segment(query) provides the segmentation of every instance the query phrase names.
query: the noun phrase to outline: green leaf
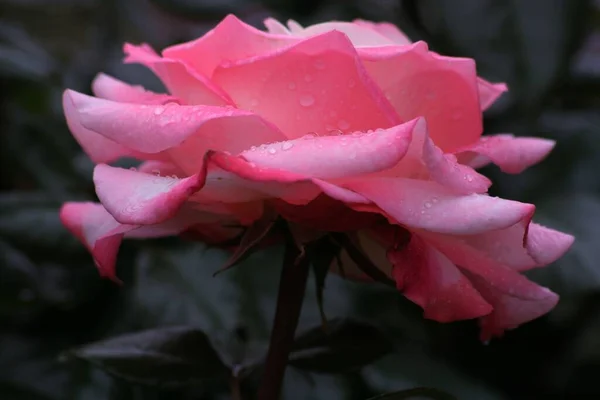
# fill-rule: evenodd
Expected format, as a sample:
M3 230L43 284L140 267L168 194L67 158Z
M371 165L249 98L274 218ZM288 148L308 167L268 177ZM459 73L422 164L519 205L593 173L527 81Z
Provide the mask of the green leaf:
M201 331L194 328L178 326L148 330L116 337L90 344L67 353L67 355L90 362L111 374L131 382L160 386L173 387L203 385L211 381L228 378L228 370L212 346L207 336Z
M340 246L332 242L330 238L327 236L307 246L307 257L310 259L312 268L314 273L314 277L317 302L322 321L323 327L326 327L327 320L324 309L324 297L325 281L330 269L332 263L339 254L340 250Z
M367 400L399 400L422 399L427 398L433 400L458 400L453 396L440 390L431 388L414 388L380 395L373 397Z
M289 360L289 364L297 368L314 372L329 373L338 373L350 371L366 365L391 352L393 347L386 337L375 327L362 322L349 319L334 319L329 322L326 331L320 326L310 329L297 337Z
M241 239L239 244L227 262L215 275L228 269L236 265L248 257L273 229L277 221L277 215L273 212L266 211L260 219L256 221L246 229Z
M359 269L372 279L376 281L392 287L396 286L395 282L379 269L362 249L358 244L354 243L348 235L343 233L333 233L331 236L335 243L339 244L347 252L349 256Z

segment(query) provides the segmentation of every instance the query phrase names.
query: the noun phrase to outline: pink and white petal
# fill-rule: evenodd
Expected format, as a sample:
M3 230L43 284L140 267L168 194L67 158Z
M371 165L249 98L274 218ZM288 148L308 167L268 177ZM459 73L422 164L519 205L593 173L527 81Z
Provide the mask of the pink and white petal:
M63 95L63 110L65 114L67 125L76 140L93 162L98 163L106 163L111 162L123 157L132 157L144 160L156 158L162 158L158 155L144 154L131 149L104 136L88 129L82 125L79 111L77 105L73 100L70 90L66 90Z
M482 112L490 107L503 93L508 91L508 87L503 83L492 83L485 80L479 77L477 81L479 92L479 99Z
M538 318L550 312L556 305L559 299L558 295L546 288L533 283L517 274L519 280L528 281L526 288L518 284L516 288L508 290L499 288L484 278L465 271L472 283L486 300L493 306L494 311L488 315L481 318L480 323L481 330L480 337L482 341L488 341L492 338L502 336L504 331L513 329L523 324Z
M134 225L120 224L111 216L101 204L89 202L71 202L63 205L60 211L60 217L63 225L81 241L91 253L98 268L101 276L118 281L115 275L115 265L118 251L123 237L140 238L151 238L175 235L194 225L205 222L212 222L212 216L206 214L184 210L171 219L167 220L162 224L141 227Z
M499 336L505 330L514 328L521 324L536 318L546 313L553 308L558 300L558 296L549 290L539 286L509 267L489 258L483 251L469 246L463 246L452 237L439 235L426 234L426 240L447 256L452 261L461 268L484 298L494 307L494 312L482 319L482 339L486 340L493 336Z
M101 73L94 78L92 85L93 92L97 97L118 102L134 103L154 105L165 104L171 102L179 102L176 97L166 94L162 94L144 90L142 86L133 86L108 75Z
M393 42L393 44L398 45L409 45L413 43L399 28L394 25L390 23L382 22L377 23L370 21L359 19L357 19L352 22L355 24L367 27L377 32Z
M400 291L409 299L424 309L424 317L441 322L469 319L484 316L492 312L492 306L486 302L459 269L443 254L438 251L417 235L413 234L408 244L397 250L392 249L388 250L388 257L393 266L392 274Z
M270 34L281 35L291 35L291 31L283 24L277 20L273 18L269 17L270 18L266 18L263 22L267 30Z
M335 131L350 132L381 128L388 128L401 122L394 110L375 83L371 80L362 66L354 48L346 36L340 32L334 31L306 39L299 43L276 52L265 54L233 64L227 67L221 66L215 71L214 81L226 90L239 107L253 111L274 123L292 140L309 133L326 134Z
M145 153L159 153L170 149L173 160L178 162L179 166L189 174L195 173L202 162L202 157L208 149L228 151L234 153L238 153L254 145L276 141L284 140L285 136L269 123L251 112L224 107L204 106L189 106L172 103L156 106L114 102L85 95L69 90L65 94L65 101L71 106L70 112L85 129L84 133L93 138L99 137L103 140L111 140L126 148Z
M457 250L466 247L465 252L477 250L493 261L507 266L516 271L524 271L534 268L544 266L553 262L564 255L572 245L574 240L573 236L547 228L535 223L531 223L529 219L525 219L510 227L505 229L482 233L477 235L457 236L452 239Z
M171 94L181 99L188 104L200 104L218 106L226 105L231 103L226 94L216 86L205 76L195 71L189 67L184 62L167 58L160 57L149 45L145 44L138 46L130 44L124 44L124 51L127 55L124 61L126 63L138 63L144 65L153 71L156 76L160 78Z
M507 134L500 134L481 137L476 143L458 149L454 152L459 158L474 168L482 167L491 161L495 164L499 166L501 170L507 173L516 174L520 173L526 169L544 159L551 151L555 145L554 140L526 137L517 137Z
M332 22L326 22L308 26L300 30L294 30L292 35L299 37L310 37L333 31L341 32L347 36L355 47L363 47L388 46L396 44L393 40L372 27L365 24L346 22L334 21Z
M153 161L147 161L139 165L137 171L148 174L152 174L156 176L171 177L182 178L186 177L185 171L183 171L172 162L162 161Z
M479 92L475 67L473 59L445 57L428 51L427 45L423 42L417 42L412 45L370 49L366 48L357 49L367 71L403 120L409 120L422 116L427 120L430 135L435 144L446 152L471 144L478 139L482 132L482 114L479 102Z
M261 31L241 21L233 15L228 15L213 29L198 39L193 41L168 47L162 53L164 57L180 61L190 66L192 70L210 78L218 66L223 64L232 63L261 54L268 53L297 42L299 40L287 35L277 35Z
M132 170L113 167L103 164L98 164L94 170L94 183L98 197L105 208L119 223L137 225L150 225L160 223L172 217L188 199L191 195L201 189L204 185L205 173L201 172L190 177L181 179L154 175Z
M291 204L301 205L309 203L322 193L332 198L345 203L371 203L368 199L354 192L325 181L296 173L278 169L261 167L242 158L224 153L211 152L206 156L209 164L206 187L200 192L198 196L207 196L204 198L229 202L234 199L238 201L249 201L261 198L266 198L280 199ZM251 192L240 194L233 192L227 193L227 188L231 191L249 190ZM251 196L253 191L258 197L241 198L245 194Z
M349 180L341 185L364 196L381 208L383 212L394 220L390 221L395 224L399 223L409 228L449 234L475 234L509 227L525 218L530 218L536 208L532 205L478 194L461 195L435 182L402 178L374 177L376 178Z
M266 145L243 152L241 156L258 166L283 170L315 178L330 179L367 174L391 168L397 164L405 156L414 128L419 120L414 120L388 129L365 133L357 133L349 135L314 137L314 136Z
M486 193L492 183L489 179L477 172L469 166L458 163L456 156L452 154L444 154L442 150L434 144L427 134L424 143L422 153L422 160L428 171L431 179L459 193L467 194L474 193Z
M538 266L546 265L555 261L564 255L570 248L575 240L572 235L551 229L535 223L530 223L525 242L525 246L529 255L536 261Z

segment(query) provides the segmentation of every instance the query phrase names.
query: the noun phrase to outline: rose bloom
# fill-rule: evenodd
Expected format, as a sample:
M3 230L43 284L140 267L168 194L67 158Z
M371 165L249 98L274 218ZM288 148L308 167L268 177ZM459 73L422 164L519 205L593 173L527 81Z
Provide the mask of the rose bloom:
M89 248L102 275L114 278L117 252L122 239L167 236L191 231L210 242L228 241L263 215L264 207L274 208L284 218L298 226L324 232L347 232L406 297L423 308L425 317L444 322L479 317L484 340L547 313L557 303L558 295L526 279L520 272L549 264L564 254L573 242L573 237L531 222L535 206L487 195L491 182L474 169L493 162L507 173L518 173L545 158L555 143L547 139L517 138L507 134L482 136L482 114L507 88L502 84L492 84L478 77L473 59L438 56L424 42L413 43L393 25L363 21L322 23L304 28L291 20L287 27L272 19L265 20L268 32L260 31L230 16L198 40L165 48L160 56L147 45L125 44L126 62L146 65L162 80L169 94L153 93L100 73L93 82L94 97L68 90L64 92L63 106L70 131L96 165L93 179L100 203L66 203L61 210L62 222ZM136 171L107 165L123 156L143 161ZM353 264L345 251L341 260Z

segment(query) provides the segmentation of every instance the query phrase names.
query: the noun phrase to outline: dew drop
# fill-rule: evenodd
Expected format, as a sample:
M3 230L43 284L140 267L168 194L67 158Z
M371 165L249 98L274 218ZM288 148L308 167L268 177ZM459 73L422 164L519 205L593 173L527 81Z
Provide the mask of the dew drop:
M288 89L290 90L294 90L296 89L296 85L295 82L289 82L288 85Z
M156 177L160 176L160 171L156 169L155 169L151 171L153 172L152 173L156 176L158 176Z
M436 203L440 200L436 197L434 197L430 200L434 203Z
M469 174L465 175L464 179L468 181L468 182L472 182L474 179L472 175L467 175Z
M282 144L282 151L283 149L285 151L290 149L295 145L291 142L287 141Z
M432 206L431 202L427 201L424 203L424 207L427 208L431 208Z
M337 125L339 129L344 130L348 129L350 126L350 125L347 121L343 120L339 120Z
M133 171L137 171L137 168L133 167L130 167L129 170Z
M323 60L319 59L316 59L313 64L316 69L321 70L325 69L326 66Z
M272 147L268 149L268 153L270 154L274 154L276 153L276 149Z
M165 111L165 107L161 106L159 106L154 109L154 114L156 115L160 115Z
M301 96L299 101L301 106L305 107L309 107L313 105L315 102L315 100L313 96L311 95L304 95L302 96Z

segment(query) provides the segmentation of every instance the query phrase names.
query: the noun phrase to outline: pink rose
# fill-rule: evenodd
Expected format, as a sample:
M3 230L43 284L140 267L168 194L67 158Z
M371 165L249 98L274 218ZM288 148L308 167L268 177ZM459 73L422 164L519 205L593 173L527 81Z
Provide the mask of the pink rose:
M425 316L442 322L480 317L485 339L546 313L557 303L558 295L527 280L520 272L553 262L569 248L574 238L531 222L535 206L486 195L491 182L473 169L492 162L508 173L518 173L543 159L555 144L550 140L497 135L482 137L482 112L507 89L503 84L492 84L477 77L474 60L441 56L428 50L426 42L411 43L395 26L364 21L323 23L305 28L292 21L287 28L273 19L267 20L268 34L229 16L198 40L166 48L160 56L147 45L125 45L126 62L146 65L163 81L170 94L152 93L100 73L93 83L94 98L68 89L64 95L64 109L70 130L96 165L93 177L100 203L66 203L60 213L64 224L89 248L102 274L113 278L116 255L123 236L136 238L172 235L191 230L214 241L230 239L262 215L264 204L277 209L287 220L326 231L350 231L382 270L392 277L406 297L423 307ZM123 156L144 161L138 170L127 170L106 165Z

